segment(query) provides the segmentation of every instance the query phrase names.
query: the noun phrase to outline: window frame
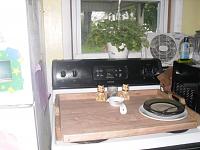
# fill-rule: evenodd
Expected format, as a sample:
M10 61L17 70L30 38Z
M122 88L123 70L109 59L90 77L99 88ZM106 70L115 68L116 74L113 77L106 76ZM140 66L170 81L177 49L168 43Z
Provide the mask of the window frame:
M64 59L95 59L108 58L108 54L106 53L88 53L82 54L81 51L81 21L80 16L81 10L81 6L80 4L81 0L62 0L62 21L63 41L63 45ZM167 31L168 17L168 4L169 0L150 0L147 1L155 2L160 2L159 5L159 9L163 11L159 11L158 16L158 33L166 33ZM141 52L134 52L130 51L129 54L129 58L139 58L144 56ZM174 26L178 25L178 27L174 27L179 30L180 30L180 21L176 21L176 18L173 18L173 22ZM131 0L132 1L146 1L148 0ZM174 14L178 13L174 11ZM179 0L177 1L181 1L183 0ZM173 9L176 10L178 9ZM182 8L181 11L182 13ZM180 19L180 14L179 17Z

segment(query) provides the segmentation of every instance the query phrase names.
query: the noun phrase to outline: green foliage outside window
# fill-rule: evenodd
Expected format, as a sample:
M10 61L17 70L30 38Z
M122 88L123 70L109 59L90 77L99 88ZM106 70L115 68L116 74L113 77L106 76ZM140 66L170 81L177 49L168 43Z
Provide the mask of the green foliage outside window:
M121 7L120 16L121 14L119 22L117 19L117 13L116 11L112 12L108 12L107 15L113 17L107 17L110 19L105 19L99 20L95 22L91 21L89 25L89 29L86 37L84 41L82 41L82 49L84 53L88 53L101 52L105 50L106 42L110 42L117 47L119 51L123 51L123 47L121 50L119 47L122 43L126 46L128 50L139 51L144 47L148 47L148 42L146 38L146 34L144 34L148 31L152 31L155 32L157 27L157 9L158 3L150 3L146 2L144 3L140 3L142 11L144 12L144 18L143 23L142 25L137 22L137 3L129 5L125 5L127 6L122 8ZM114 20L113 16L115 16Z
M98 46L96 47L101 47L109 42L110 42L117 47L119 51L123 51L125 49L121 48L123 49L118 48L122 45L122 42L128 50L133 50L137 51L141 50L142 46L147 47L148 45L145 35L145 28L141 26L135 21L131 19L119 20L112 21L107 19L100 22L99 22L96 24L92 24L91 32L89 33L87 43L89 47L93 47Z

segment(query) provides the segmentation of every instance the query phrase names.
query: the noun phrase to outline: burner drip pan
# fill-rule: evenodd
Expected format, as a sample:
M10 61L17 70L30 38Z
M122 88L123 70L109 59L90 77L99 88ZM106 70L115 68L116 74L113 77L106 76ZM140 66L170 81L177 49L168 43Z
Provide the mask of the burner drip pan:
M169 99L165 99L155 98L157 99L152 99L145 101L143 105L139 108L139 112L145 116L152 119L166 121L175 121L183 119L187 117L187 109L186 111L185 106L178 102L179 101Z

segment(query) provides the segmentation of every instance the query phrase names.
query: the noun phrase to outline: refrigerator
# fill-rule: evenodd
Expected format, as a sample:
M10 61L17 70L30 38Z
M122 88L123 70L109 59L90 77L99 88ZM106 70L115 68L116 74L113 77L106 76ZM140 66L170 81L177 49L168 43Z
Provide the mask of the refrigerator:
M45 49L44 42L43 17L42 0L0 0L0 150L50 150L50 143L51 139L48 102L48 94L46 80Z

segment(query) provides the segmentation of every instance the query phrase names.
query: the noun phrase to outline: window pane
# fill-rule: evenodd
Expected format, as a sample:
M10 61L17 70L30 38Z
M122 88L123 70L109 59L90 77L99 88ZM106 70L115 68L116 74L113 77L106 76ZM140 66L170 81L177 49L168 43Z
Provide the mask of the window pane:
M109 20L116 21L118 18L118 1L116 0L111 1L105 0L81 0L81 45L82 53L94 53L105 52L105 46L104 41L98 41L99 44L92 44L91 39L89 41L88 39L90 35L94 30L97 26L98 21L99 22L105 22L103 21L107 19ZM121 20L130 19L140 24L145 30L155 32L157 28L158 2L145 2L127 1L123 0L122 2L121 0L120 11L120 18ZM103 34L99 32L95 32L97 33L92 33L98 35Z

